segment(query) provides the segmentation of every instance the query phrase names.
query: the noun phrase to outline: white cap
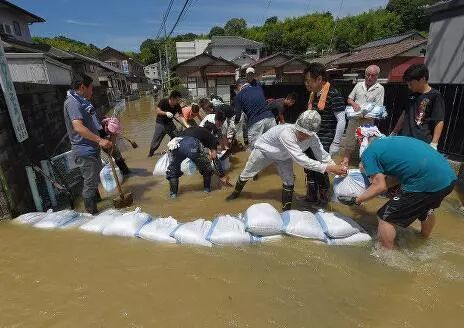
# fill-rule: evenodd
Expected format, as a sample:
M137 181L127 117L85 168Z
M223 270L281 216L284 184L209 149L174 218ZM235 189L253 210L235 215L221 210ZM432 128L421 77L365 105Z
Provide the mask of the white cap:
M252 67L248 67L246 70L246 74L255 74L255 69Z

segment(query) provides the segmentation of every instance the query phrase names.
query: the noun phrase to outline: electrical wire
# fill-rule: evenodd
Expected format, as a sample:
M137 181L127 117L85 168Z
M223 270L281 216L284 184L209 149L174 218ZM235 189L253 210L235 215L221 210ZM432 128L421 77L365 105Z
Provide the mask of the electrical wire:
M166 38L168 39L172 34L173 33L186 9L187 6L190 2L190 0L186 0L184 3L184 4L181 11L178 16L171 30Z
M163 15L161 24L157 34L156 35L155 39L158 39L165 28L166 22L173 5L174 1L175 0L170 0L170 1Z

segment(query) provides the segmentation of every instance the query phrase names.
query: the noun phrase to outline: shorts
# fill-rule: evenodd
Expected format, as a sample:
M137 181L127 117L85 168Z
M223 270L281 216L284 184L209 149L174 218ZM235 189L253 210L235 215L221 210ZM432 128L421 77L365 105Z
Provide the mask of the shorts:
M417 219L424 221L429 215L433 213L433 210L440 207L441 203L446 196L452 192L455 183L454 181L451 185L439 191L430 193L424 192L408 192L402 191L385 204L377 213L378 217L382 220L405 228L412 224Z

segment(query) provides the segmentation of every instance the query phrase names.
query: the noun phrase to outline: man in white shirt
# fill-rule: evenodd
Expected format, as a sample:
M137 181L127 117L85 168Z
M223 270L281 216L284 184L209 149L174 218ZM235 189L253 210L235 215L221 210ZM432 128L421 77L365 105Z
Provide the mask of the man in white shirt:
M316 134L320 126L321 118L317 111L305 111L300 115L295 124L286 124L275 126L258 138L255 144L251 154L236 184L234 192L225 199L232 200L238 198L246 182L251 179L262 170L271 164L275 164L283 183L282 198L282 211L291 210L291 208L294 186L293 161L307 169L322 173L328 172L336 174L346 174L346 169L340 165L335 165L330 155L324 149L319 139ZM310 158L303 152L311 148L316 160Z
M377 106L383 106L384 100L384 87L377 82L378 77L381 69L376 65L370 65L365 72L365 81L359 82L356 84L349 96L347 102L356 111L360 111L362 106L368 104L373 104ZM358 117L354 118L351 118L346 131L344 145L344 156L342 164L348 167L349 163L349 160L353 152L358 147L355 135L356 128L360 126L374 123L373 118Z

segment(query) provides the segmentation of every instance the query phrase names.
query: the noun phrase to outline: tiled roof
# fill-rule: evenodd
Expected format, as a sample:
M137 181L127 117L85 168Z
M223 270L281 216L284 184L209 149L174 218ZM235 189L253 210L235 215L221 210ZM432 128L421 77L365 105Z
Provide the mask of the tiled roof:
M362 45L356 48L355 50L361 50L363 49L375 47L398 43L413 36L415 36L420 39L424 40L425 38L420 35L417 31L409 31L409 32L399 35L394 36L387 38L379 39Z
M334 65L338 65L351 63L366 62L389 59L422 45L426 44L428 40L405 40L399 43L392 44L371 48L363 49L359 51L355 52L348 56L341 58L337 60L332 63Z
M349 55L349 53L345 52L346 53L341 53L328 55L317 58L312 58L310 61L310 63L314 63L315 62L320 63L324 65L328 65L337 60L341 58L345 57Z
M281 52L265 57L261 58L253 64L251 66L255 67L260 65L271 60L280 56L283 57L285 62L291 59L291 56L288 55ZM278 64L282 63L280 62L281 63L276 63Z
M25 15L33 19L31 20L29 21L33 23L36 22L45 22L45 19L34 14L18 6L17 6L10 2L5 0L0 0L0 9L4 6L11 8L20 12Z
M295 57L289 60L284 62L277 65L275 66L278 68L280 68L286 66L290 64L296 63L300 63L307 66L309 65L309 62L301 58Z
M219 64L220 63L232 66L234 68L238 68L240 67L236 64L223 58L213 56L207 53L203 53L198 55L180 63L172 67L172 70L175 70L180 67L202 67L215 64Z
M211 42L210 46L243 46L260 47L260 48L264 46L263 43L252 40L237 36L214 36L211 38Z

